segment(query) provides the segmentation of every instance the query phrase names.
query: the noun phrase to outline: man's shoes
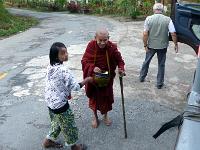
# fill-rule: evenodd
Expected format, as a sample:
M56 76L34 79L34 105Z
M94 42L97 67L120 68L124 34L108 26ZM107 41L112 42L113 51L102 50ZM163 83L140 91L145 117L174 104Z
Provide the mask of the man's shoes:
M157 89L162 89L163 85L164 84L160 85L157 85Z

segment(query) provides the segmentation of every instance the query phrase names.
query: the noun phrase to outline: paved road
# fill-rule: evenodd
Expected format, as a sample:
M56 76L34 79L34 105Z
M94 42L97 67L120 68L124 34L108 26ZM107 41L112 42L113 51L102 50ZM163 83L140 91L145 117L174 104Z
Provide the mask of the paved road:
M69 62L65 64L73 71L79 81L82 79L80 60L88 41L93 38L96 28L104 26L108 28L110 32L111 40L117 43L125 60L126 64L127 75L124 79L124 90L127 121L128 139L123 139L123 128L119 82L117 77L114 85L115 97L115 102L113 110L110 115L113 121L112 126L107 127L101 122L98 129L92 129L90 124L92 115L87 105L87 100L83 90L79 92L73 93L73 98L71 105L76 117L76 121L79 128L80 138L80 142L87 144L89 150L168 150L173 149L177 134L177 129L172 129L163 134L159 139L155 140L151 137L162 124L179 114L183 109L186 102L185 96L189 89L191 84L194 70L196 66L196 57L192 49L186 45L180 44L180 54L175 54L173 50L173 45L170 45L167 56L166 71L166 85L164 89L160 90L156 89L155 84L157 69L157 60L155 56L151 65L147 81L143 83L139 83L138 78L139 71L145 54L144 53L142 41L142 34L143 22L129 22L119 21L108 18L80 15L72 15L64 12L60 13L48 13L34 12L26 10L10 9L10 13L33 16L40 19L40 24L24 32L2 40L0 40L0 133L0 150L38 150L42 149L41 142L47 133L49 128L49 119L43 96L45 70L48 63L48 56L49 48L53 42L58 41L65 43L68 47L70 55ZM62 136L58 139L63 142Z

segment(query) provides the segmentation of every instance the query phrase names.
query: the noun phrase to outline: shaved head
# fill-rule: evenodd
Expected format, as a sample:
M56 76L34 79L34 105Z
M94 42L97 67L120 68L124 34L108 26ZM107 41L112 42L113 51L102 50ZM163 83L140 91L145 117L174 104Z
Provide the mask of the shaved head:
M96 32L96 36L100 36L109 37L109 33L107 29L105 28L100 28L102 29L98 29Z
M105 48L109 40L109 33L107 29L103 28L102 29L98 29L96 32L95 37L96 42L97 40L97 44L101 50L102 49Z

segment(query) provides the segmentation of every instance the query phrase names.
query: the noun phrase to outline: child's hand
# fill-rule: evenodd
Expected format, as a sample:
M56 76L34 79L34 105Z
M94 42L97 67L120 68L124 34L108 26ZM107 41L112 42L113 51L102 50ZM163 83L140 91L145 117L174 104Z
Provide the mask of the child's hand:
M67 96L68 100L71 100L72 99L71 92L68 97Z
M91 77L87 77L85 79L87 84L88 83L92 83L93 82L93 78Z
M93 82L93 78L91 77L87 77L81 82L82 86L83 86L88 83L92 83Z

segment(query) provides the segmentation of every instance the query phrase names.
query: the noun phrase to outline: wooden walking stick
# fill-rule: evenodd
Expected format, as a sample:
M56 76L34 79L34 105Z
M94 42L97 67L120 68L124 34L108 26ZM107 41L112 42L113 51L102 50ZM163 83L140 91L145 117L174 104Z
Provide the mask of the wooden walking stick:
M126 124L125 111L124 100L123 87L123 76L119 76L121 90L122 104L123 118L124 124L124 128L125 140L127 137L127 133Z

